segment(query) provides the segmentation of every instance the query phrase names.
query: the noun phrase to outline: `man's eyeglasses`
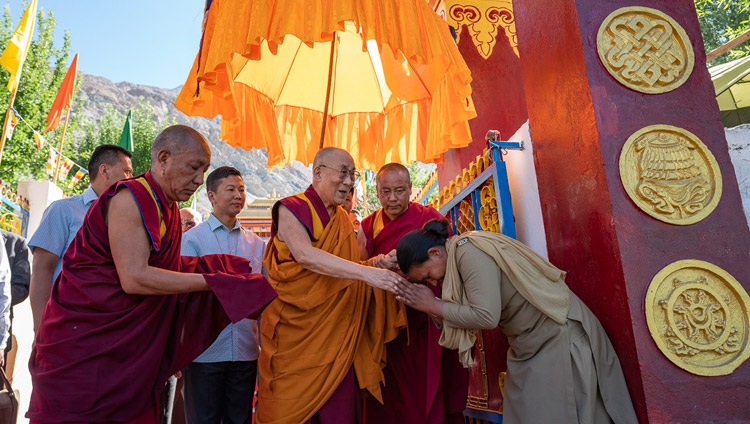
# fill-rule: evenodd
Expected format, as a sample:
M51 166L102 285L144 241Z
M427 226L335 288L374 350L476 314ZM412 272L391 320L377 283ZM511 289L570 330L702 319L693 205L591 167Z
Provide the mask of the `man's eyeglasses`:
M194 220L190 219L182 219L181 222L182 226L185 226L189 228L196 226L196 222Z
M331 169L338 172L341 179L351 178L352 180L356 180L360 178L361 175L359 171L354 170L350 170L346 168L343 168L338 170L334 168L333 168L322 164L317 166Z

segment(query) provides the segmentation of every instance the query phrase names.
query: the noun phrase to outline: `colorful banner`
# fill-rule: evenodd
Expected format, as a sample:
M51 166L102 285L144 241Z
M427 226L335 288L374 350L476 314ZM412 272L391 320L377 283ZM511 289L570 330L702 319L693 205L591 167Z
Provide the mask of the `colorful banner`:
M55 172L56 171L59 154L54 148L50 147L48 158L46 165L46 169L48 174L50 178L54 178Z
M34 130L33 135L36 145L37 148L40 149L44 147L46 141L44 137L38 132Z
M12 93L16 90L20 80L22 68L26 57L33 34L36 16L37 0L32 0L23 15L7 46L0 57L0 65L10 73L10 77L8 83L8 90Z
M124 148L132 153L134 151L133 144L132 126L131 121L132 111L129 111L118 143L119 146Z
M69 188L73 188L88 172L82 168L79 168L79 169L76 173L72 178L68 186Z
M47 126L44 131L48 131L56 129L60 122L63 111L67 108L69 113L73 100L77 74L78 54L76 54L73 59L71 64L63 80L49 112L47 118Z
M10 140L16 126L20 120L21 117L15 109L11 107L7 112L11 114L9 124L7 128L5 136L6 140Z
M63 156L62 159L63 159L62 166L60 171L59 180L62 180L66 179L70 171L75 164L73 161L68 158Z

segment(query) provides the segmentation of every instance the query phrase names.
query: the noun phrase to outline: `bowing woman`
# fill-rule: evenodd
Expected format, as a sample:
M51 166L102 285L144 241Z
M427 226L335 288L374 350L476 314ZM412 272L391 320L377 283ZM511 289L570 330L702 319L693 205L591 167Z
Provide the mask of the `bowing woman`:
M449 238L447 220L431 220L422 228L408 233L398 243L397 256L400 268L412 283L442 284L442 300L435 297L430 289L422 284L408 284L402 287L398 298L411 307L429 313L442 328L440 345L458 350L461 361L468 367L472 364L471 350L475 340L475 330L499 327L507 336L510 347L508 352L503 421L507 423L638 423L618 358L603 328L595 316L564 283L565 273L518 241L496 233L476 231Z

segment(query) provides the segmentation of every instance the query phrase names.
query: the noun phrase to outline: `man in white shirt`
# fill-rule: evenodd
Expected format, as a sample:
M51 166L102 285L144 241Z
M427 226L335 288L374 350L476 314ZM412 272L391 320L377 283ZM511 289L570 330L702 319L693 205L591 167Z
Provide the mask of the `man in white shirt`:
M191 424L217 423L230 424L242 424L251 422L252 412L252 402L257 372L258 344L258 327L256 321L245 319L235 324L228 325L211 346L184 370L184 400L187 422ZM183 233L181 255L194 256L220 253L237 255L249 259L253 272L262 272L262 262L265 244L258 236L241 226L237 216L244 207L246 198L245 187L241 173L235 168L225 166L216 169L207 176L206 185L213 212L206 221Z

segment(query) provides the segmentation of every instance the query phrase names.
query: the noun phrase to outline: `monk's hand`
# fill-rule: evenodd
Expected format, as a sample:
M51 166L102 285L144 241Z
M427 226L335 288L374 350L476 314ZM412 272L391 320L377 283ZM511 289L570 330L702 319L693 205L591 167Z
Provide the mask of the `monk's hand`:
M401 287L411 284L398 274L392 271L384 269L374 268L371 267L368 272L365 282L374 287L382 289L392 293L397 294Z
M414 309L429 313L436 317L442 317L442 301L434 296L434 294L431 289L422 284L410 284L406 287L402 288L396 298Z
M388 269L395 272L399 272L400 270L395 252L395 249L391 253L385 254L379 254L373 261L373 265L379 268Z
M399 267L398 262L396 249L392 249L386 256L386 258L390 265L389 269L393 271L398 273L403 276Z

